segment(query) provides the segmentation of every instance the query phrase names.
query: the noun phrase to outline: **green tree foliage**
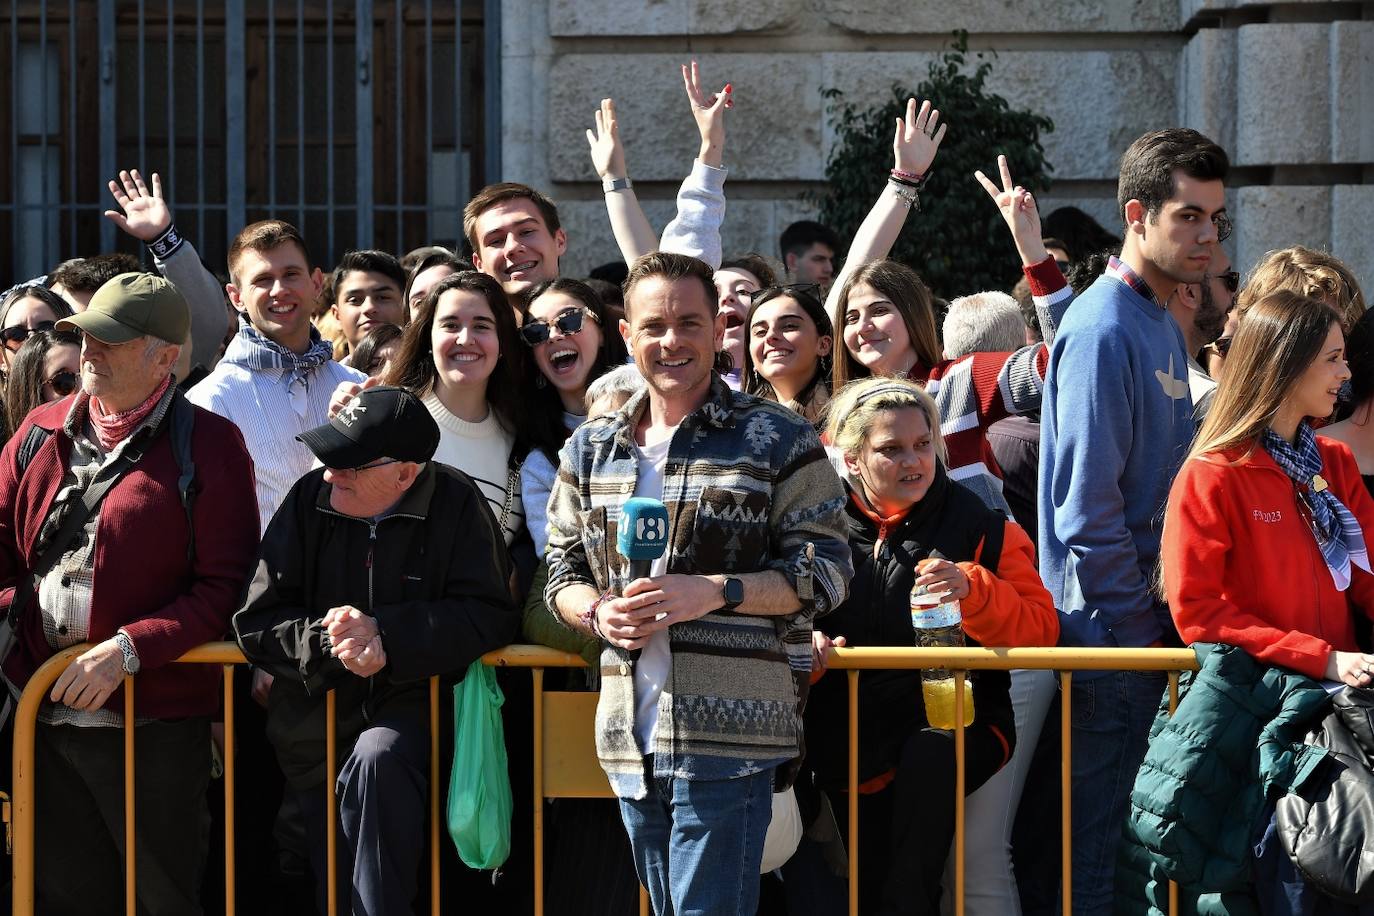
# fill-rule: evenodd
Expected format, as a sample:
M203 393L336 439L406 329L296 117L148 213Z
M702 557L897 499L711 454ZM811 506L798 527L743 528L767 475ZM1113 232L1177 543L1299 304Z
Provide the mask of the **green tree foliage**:
M949 49L930 65L927 77L912 90L894 82L890 97L864 109L846 100L837 88L824 90L837 141L826 167L827 189L818 196L821 221L835 229L842 238L852 237L885 184L892 165L892 140L895 121L904 114L907 98L929 99L950 127L920 196L920 212L911 215L890 256L916 269L937 295L948 298L986 289L1009 289L1019 277L1019 259L1002 217L972 175L978 168L1000 185L996 156L1005 153L1016 182L1038 193L1048 189L1052 167L1045 157L1040 136L1055 129L1050 118L1033 112L1012 109L1006 99L985 87L993 62L967 49L967 33L960 31Z

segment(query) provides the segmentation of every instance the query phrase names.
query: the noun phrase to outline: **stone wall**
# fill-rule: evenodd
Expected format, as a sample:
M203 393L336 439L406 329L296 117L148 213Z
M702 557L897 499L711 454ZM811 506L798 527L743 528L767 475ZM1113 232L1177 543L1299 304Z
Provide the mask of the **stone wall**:
M895 80L914 86L956 27L969 30L971 51L996 52L990 84L1018 107L1034 108L1052 117L1057 129L1044 139L1056 182L1041 212L1067 202L1081 206L1111 228L1116 223L1115 180L1119 155L1136 135L1172 123L1196 127L1226 146L1237 168L1229 196L1238 231L1227 247L1242 270L1268 249L1298 242L1330 248L1374 283L1374 235L1362 225L1374 198L1374 104L1374 3L1253 3L1246 0L861 0L503 0L503 157L505 176L550 190L560 206L571 240L564 268L573 275L618 257L583 135L602 96L616 98L630 173L651 220L659 227L671 216L673 195L695 152L696 138L677 67L695 57L709 86L733 82L737 104L727 119L728 215L723 231L726 254L755 249L776 257L777 235L790 221L815 214L805 195L820 188L832 142L820 90L834 86L853 100L882 96ZM957 112L946 112L951 131L958 128ZM969 176L969 193L982 194Z

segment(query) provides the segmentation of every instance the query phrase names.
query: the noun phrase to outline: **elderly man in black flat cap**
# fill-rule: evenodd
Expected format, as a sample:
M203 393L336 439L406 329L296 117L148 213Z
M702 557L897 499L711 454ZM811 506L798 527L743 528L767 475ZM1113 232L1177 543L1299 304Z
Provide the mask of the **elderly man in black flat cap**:
M244 607L232 620L238 641L249 660L276 676L268 701L268 732L289 783L304 809L322 913L326 893L325 768L325 692L336 690L340 769L336 788L342 832L338 863L341 884L351 876L352 912L409 913L423 847L427 791L443 791L428 785L428 678L437 674L456 681L481 654L509 643L518 629L518 615L509 598L507 561L502 534L476 485L461 472L432 460L440 432L422 402L405 390L381 385L364 391L328 424L299 435L324 466L301 477L267 527L257 568Z

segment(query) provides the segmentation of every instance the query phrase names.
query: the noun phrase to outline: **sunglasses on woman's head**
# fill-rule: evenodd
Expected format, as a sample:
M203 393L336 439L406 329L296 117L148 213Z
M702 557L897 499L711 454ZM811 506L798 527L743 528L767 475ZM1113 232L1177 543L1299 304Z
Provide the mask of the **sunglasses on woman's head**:
M57 395L64 397L76 391L79 376L73 371L64 369L59 371L45 381Z
M1229 292L1234 294L1238 291L1240 284L1240 276L1239 272L1233 270L1224 273L1218 274L1216 278L1221 280Z
M0 340L9 350L18 350L31 334L37 331L51 331L55 326L55 321L41 321L34 329L23 326L13 326L0 330Z
M565 336L577 333L583 328L585 316L599 323L597 315L588 308L581 308L571 308L557 315L551 323L541 319L530 319L520 329L520 335L526 344L533 347L550 340L553 327Z

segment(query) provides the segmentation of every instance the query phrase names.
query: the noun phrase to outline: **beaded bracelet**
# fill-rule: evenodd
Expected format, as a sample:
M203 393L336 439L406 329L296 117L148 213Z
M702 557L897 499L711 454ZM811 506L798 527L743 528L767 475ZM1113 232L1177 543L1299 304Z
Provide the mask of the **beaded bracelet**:
M926 182L931 174L929 171L922 175L897 169L892 169L890 175L890 180L899 184L919 190Z

